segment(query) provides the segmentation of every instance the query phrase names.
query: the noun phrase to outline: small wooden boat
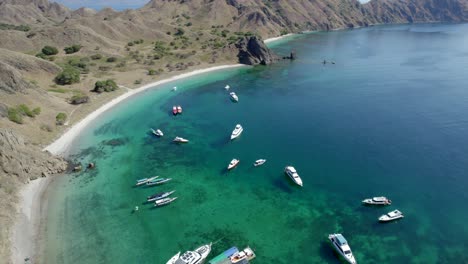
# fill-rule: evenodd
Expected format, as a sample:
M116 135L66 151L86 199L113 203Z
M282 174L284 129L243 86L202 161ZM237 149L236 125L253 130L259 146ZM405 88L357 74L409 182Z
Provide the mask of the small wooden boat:
M179 143L185 143L190 142L188 141L190 140L186 139L180 137L176 137L173 141Z
M178 114L182 114L182 108L179 104L179 106L177 106L177 112Z
M227 168L229 170L233 169L235 167L239 164L240 160L236 159L233 159L229 164Z
M260 166L264 164L266 161L266 159L258 159L260 160L256 160L254 163L255 168L256 166Z
M143 185L150 181L152 181L158 178L160 176L154 176L150 178L145 178L137 180L136 185L137 186Z
M165 198L158 200L155 201L155 205L154 206L158 207L166 205L172 202L178 198L179 197L174 197L172 198Z
M156 179L149 181L147 181L146 184L148 186L159 185L167 182L173 179L171 178L158 178L160 179Z
M169 192L163 192L152 195L147 197L147 201L150 202L155 201L160 199L165 198L169 196L176 191L171 191Z
M173 115L177 115L178 111L176 106L173 106L172 113L173 111Z

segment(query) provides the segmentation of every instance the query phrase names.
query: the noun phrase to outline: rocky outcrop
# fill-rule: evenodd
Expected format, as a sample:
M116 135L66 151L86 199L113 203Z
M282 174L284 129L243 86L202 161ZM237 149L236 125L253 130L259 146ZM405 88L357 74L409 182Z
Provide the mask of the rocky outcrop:
M251 36L253 37L248 37L242 38L239 42L235 44L236 47L239 51L237 56L239 60L239 63L249 65L254 65L261 64L263 65L270 64L278 59L265 44L262 40L255 36Z
M13 94L17 92L21 92L23 93L28 89L32 88L32 86L29 82L25 81L21 73L17 70L4 62L0 61L0 91L7 92L5 93Z
M50 2L46 0L0 0L0 22L11 24L37 24L35 23L47 24L53 22L62 22L65 18L70 16L70 10L64 6L55 2Z

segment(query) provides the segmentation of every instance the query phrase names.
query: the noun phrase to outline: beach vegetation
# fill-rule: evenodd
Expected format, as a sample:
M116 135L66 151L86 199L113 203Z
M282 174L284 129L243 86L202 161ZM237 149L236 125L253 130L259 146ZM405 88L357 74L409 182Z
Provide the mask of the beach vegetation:
M64 70L55 77L55 82L60 85L69 85L74 83L78 83L80 80L80 71L73 67L66 67Z
M89 102L89 96L82 94L75 94L69 99L69 103L75 105L81 104Z
M65 47L64 50L66 54L70 54L78 52L82 47L81 45L77 44L67 47Z
M50 46L44 46L41 51L42 51L42 53L48 56L54 55L58 54L58 49L56 47Z
M7 112L8 118L11 121L20 124L24 123L23 122L23 117L26 116L33 118L40 114L41 112L41 108L37 107L31 110L28 105L23 104L21 104L15 107L9 107Z
M57 114L56 119L56 124L59 125L64 125L65 122L67 118L67 115L65 113L61 112Z
M109 80L99 81L97 81L93 90L93 92L97 92L98 93L115 91L118 87L115 81L111 79L107 79Z

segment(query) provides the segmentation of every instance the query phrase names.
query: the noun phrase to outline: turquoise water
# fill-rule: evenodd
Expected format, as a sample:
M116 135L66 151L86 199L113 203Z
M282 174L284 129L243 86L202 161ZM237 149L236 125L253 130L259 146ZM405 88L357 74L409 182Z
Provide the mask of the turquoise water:
M43 263L163 263L178 251L185 251L211 241L217 241L210 258L232 246L244 247L249 244L258 255L252 263L341 263L327 241L328 233L341 232L347 238L359 263L468 263L468 211L466 207L468 191L468 24L455 25L431 25L391 26L302 35L273 47L278 54L286 54L294 48L300 59L264 67L230 69L198 76L144 92L101 116L75 142L71 157L82 163L93 161L98 165L95 170L67 175L55 182L51 193ZM148 194L176 189L177 200L168 206L154 209L144 202ZM170 183L152 188L133 188L134 180L153 175L174 178ZM363 207L360 200L384 194L393 200L393 205L383 208ZM377 217L393 209L401 210L406 218L389 224L378 224ZM296 187L282 171L285 165L294 165L304 181L304 188ZM239 139L229 143L229 136L236 123L243 124L244 132ZM223 87L228 83L239 96L239 104L232 103ZM229 172L225 169L232 157L242 160L237 168ZM175 117L170 113L172 106L179 104L185 109L183 115ZM148 133L150 127L163 129L165 136L159 139ZM187 145L175 145L171 141L176 135L190 139ZM268 160L264 166L254 168L251 163L260 157ZM169 91L174 84L180 88L176 92ZM325 59L337 64L320 64ZM137 204L141 210L132 213Z

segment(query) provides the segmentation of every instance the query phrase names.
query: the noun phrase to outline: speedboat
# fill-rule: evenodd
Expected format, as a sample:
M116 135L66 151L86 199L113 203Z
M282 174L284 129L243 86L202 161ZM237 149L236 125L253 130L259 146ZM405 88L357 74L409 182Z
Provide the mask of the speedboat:
M345 258L348 263L355 264L357 263L348 244L346 240L343 236L342 234L330 234L328 237L331 242L335 248L335 249L339 254Z
M159 129L155 130L151 128L152 133L157 136L160 137L162 137L164 135L162 131Z
M239 164L240 160L237 159L233 159L228 166L227 169L230 170L237 166Z
M175 261L179 258L180 254L180 251L176 254L168 261L167 262L166 264L171 264L175 263Z
M177 112L178 114L182 114L182 108L179 104L179 106L177 106Z
M369 198L363 200L362 203L369 205L389 205L393 202L387 198L382 196L381 197L377 197Z
M239 100L238 96L233 92L231 92L230 95L231 100L235 101L233 102L238 102Z
M171 191L169 192L163 192L152 195L147 197L147 201L150 202L155 201L160 199L165 198L169 196L176 191Z
M145 178L137 180L136 185L137 186L143 185L150 181L152 181L159 177L160 176L154 176L150 178Z
M178 198L179 197L175 197L171 198L165 198L158 200L155 201L155 205L153 206L158 207L163 206L168 204L172 202Z
M188 251L184 253L174 260L175 256L169 260L166 264L199 264L203 263L211 251L211 242L210 244L201 246L193 251Z
M230 258L231 263L237 263L242 261L243 260L250 260L254 258L255 258L255 254L251 248L249 247L247 247L247 248L232 255ZM242 263L244 263L243 261Z
M189 142L189 140L179 137L177 137L172 141L179 143L185 143Z
M229 84L228 86L227 84L225 87L226 90L229 90L230 88Z
M240 136L243 131L243 127L239 124L238 123L235 127L235 128L232 132L231 136L231 140L232 140Z
M379 221L382 222L387 222L399 219L404 217L404 215L399 210L396 210L392 211L379 217Z
M147 182L146 183L147 186L158 185L162 184L171 180L173 179L171 178L161 178L157 179L154 179Z
M293 166L288 166L286 167L285 168L285 173L298 185L302 187L303 185L303 184L302 180Z
M176 106L173 106L172 113L173 111L173 115L177 115L178 111L178 110Z
M257 166L263 165L267 160L265 159L258 159L260 160L256 160L254 163L255 168Z

